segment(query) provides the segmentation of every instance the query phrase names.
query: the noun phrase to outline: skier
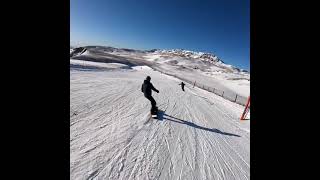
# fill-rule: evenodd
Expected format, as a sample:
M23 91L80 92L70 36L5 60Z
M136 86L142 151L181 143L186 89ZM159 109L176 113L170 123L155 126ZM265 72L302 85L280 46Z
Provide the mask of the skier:
M141 90L144 94L145 97L150 101L152 106L151 109L151 114L154 115L156 114L158 109L157 110L156 103L156 102L152 96L151 91L152 90L158 93L160 93L158 92L160 91L155 88L154 87L151 82L150 83L151 77L149 76L147 76L142 85Z
M184 86L186 85L182 82L178 85L181 85L183 92L184 90Z

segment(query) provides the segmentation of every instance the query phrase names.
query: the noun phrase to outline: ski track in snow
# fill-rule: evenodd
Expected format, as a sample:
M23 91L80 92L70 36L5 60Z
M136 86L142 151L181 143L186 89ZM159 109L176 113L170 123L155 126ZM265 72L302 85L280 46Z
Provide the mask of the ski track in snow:
M70 179L77 179L184 179L250 179L250 138L249 121L240 122L239 118L244 107L231 102L213 94L187 84L184 93L178 84L182 81L146 68L135 68L134 70L120 71L86 71L70 70L70 151ZM141 84L147 75L151 76L151 82L160 91L159 95L153 91L153 96L157 102L159 109L164 111L163 119L157 120L151 118L149 111L151 106L149 101L144 97L141 91Z

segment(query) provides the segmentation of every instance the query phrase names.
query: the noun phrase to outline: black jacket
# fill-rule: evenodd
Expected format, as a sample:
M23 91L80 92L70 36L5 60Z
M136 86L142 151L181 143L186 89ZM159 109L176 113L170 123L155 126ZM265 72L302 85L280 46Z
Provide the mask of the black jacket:
M160 92L155 88L154 87L150 81L144 80L144 83L142 85L141 90L144 94L145 97L150 96L152 95L151 90L151 89L157 92Z

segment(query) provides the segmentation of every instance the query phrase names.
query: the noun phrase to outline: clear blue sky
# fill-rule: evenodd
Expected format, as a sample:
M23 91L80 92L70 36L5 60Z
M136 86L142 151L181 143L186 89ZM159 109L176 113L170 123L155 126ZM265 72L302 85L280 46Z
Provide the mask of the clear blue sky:
M71 0L70 21L70 42L72 45L76 43L82 43L88 45L102 45L138 49L171 49L176 48L213 53L229 64L248 70L250 69L250 4L249 0L213 0L209 1L201 0Z

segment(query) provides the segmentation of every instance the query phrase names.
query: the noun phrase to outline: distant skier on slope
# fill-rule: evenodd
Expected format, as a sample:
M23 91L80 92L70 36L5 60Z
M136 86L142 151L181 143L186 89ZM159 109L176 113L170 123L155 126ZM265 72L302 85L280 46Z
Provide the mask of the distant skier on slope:
M184 86L186 85L182 82L178 85L181 85L183 92L184 90Z
M156 91L154 92L160 93L158 92L160 91L155 88L154 87L151 82L150 83L151 77L149 76L147 76L142 85L141 90L144 94L145 97L150 101L152 106L151 109L151 114L156 114L158 110L156 106L156 102L152 96L151 90Z

